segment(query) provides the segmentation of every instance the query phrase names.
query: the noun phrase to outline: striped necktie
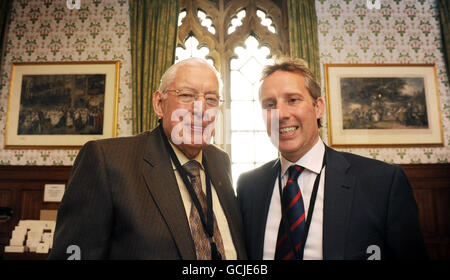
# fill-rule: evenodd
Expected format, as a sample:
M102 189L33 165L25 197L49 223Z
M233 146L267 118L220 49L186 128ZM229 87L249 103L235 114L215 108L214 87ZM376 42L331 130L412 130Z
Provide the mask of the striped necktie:
M196 251L197 260L211 260L211 244L203 227L200 216L197 209L192 202L190 213L189 220L192 235ZM202 185L200 175L200 165L196 160L192 160L183 165L183 167L188 175L194 190L205 214L207 213L206 201L206 197L202 189ZM225 255L223 242L214 213L213 215L214 231L213 239L222 258L225 260Z
M297 165L293 165L288 168L289 176L288 181L283 189L282 196L282 203L283 211L286 215L286 218L281 220L278 235L275 254L275 260L292 260L296 258L296 254L302 246L305 224L305 211L301 192L297 180L304 168ZM283 224L286 220L287 225ZM285 231L288 230L289 234Z

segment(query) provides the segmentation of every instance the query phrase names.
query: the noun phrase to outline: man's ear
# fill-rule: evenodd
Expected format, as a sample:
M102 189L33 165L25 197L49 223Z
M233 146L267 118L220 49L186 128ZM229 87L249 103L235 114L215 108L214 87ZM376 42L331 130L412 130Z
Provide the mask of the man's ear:
M157 90L153 95L152 101L155 114L160 118L162 118L164 113L163 102L163 94L161 91Z
M322 97L318 97L315 102L316 117L317 119L321 119L324 113L325 106L325 102L323 98Z

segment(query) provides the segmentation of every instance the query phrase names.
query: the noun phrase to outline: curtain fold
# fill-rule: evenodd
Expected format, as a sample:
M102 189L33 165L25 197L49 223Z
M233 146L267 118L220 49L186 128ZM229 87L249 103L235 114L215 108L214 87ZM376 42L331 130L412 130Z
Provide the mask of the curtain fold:
M1 71L3 57L4 49L4 47L6 43L6 36L8 23L9 15L11 7L12 0L3 0L1 1L0 2L0 69Z
M132 68L133 127L133 134L137 134L152 129L158 125L158 119L153 110L152 101L152 96L158 87L162 75L166 69L172 65L175 59L175 55L179 7L179 0L130 0L130 21Z
M290 54L291 58L300 58L306 61L309 67L317 80L320 82L320 64L319 51L317 18L314 0L288 0L289 37L290 39Z
M450 61L449 63L450 55L450 0L438 0L438 6L440 22L442 38L443 46L443 51L446 68L447 74L448 79L450 79Z

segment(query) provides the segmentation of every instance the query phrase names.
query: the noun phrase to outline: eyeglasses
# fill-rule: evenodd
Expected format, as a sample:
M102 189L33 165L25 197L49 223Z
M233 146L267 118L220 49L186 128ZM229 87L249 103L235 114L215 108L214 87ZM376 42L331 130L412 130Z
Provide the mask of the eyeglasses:
M213 93L207 93L203 95L199 94L195 91L190 89L167 89L162 92L165 93L175 93L177 100L181 103L188 105L192 105L196 100L200 99L202 96L205 100L207 107L219 107L222 101L217 94Z

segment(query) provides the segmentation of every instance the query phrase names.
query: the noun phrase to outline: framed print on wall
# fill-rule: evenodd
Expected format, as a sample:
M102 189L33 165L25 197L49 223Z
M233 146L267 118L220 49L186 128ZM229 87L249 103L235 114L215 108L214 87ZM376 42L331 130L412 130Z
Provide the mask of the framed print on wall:
M441 116L435 66L426 64L376 64L372 65L364 64L325 64L326 98L327 107L329 144L334 147L357 146L443 145L443 136Z
M61 62L39 63L14 63L12 66L5 140L5 148L69 148L80 147L89 140L108 138L116 136L119 73L120 69L120 62Z

